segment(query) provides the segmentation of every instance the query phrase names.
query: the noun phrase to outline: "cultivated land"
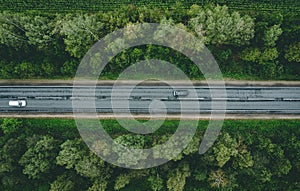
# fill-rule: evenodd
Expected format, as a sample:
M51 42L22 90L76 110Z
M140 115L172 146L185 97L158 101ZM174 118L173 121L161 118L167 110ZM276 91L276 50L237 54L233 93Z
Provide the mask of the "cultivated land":
M105 0L98 1L92 0L78 0L80 1L72 0L68 1L62 0L54 0L45 2L40 0L27 0L23 1L19 0L6 1L2 0L0 4L0 9L5 11L9 10L17 12L22 11L28 11L32 10L35 11L40 10L54 12L69 12L84 11L88 12L101 11L109 11L117 9L123 6L129 5L144 6L144 5L156 7L179 9L185 9L189 7L194 4L205 5L211 3L226 5L234 10L240 10L271 11L277 10L282 11L298 11L300 7L300 2L293 0L265 0L261 1L255 0L234 0L236 1L228 0L196 0L184 1L168 0L164 1L156 0L148 1L150 0L134 0L130 1L114 0L115 1Z

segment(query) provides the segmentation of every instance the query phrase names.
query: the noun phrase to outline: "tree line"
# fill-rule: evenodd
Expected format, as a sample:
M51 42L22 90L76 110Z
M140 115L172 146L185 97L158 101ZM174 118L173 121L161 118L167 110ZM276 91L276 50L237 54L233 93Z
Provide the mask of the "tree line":
M177 157L165 164L150 169L138 170L123 169L107 163L90 151L80 137L73 120L53 119L44 120L40 119L18 119L6 118L0 120L0 172L1 190L61 190L65 191L72 190L137 190L151 190L155 191L164 190L180 191L185 190L281 190L299 190L300 174L300 140L299 121L285 121L281 120L265 121L225 121L222 131L214 145L203 155L198 155L198 149L208 121L200 121L197 132L188 146ZM149 135L138 135L128 134L115 120L105 120L101 122L108 133L114 138L115 142L134 148L148 148L154 145L164 143L176 129L177 121L166 121L156 133ZM96 150L104 150L105 145L98 141L92 144ZM133 165L137 163L137 158L125 161ZM160 153L153 153L153 157L161 157ZM117 159L122 161L122 155ZM187 128L189 123L185 121Z
M5 79L19 78L23 79L38 78L72 78L83 56L98 40L115 30L136 23L162 23L172 25L186 30L199 38L210 50L218 62L225 77L237 79L299 79L299 56L300 39L299 14L294 12L285 14L278 12L244 12L230 11L227 6L211 5L202 6L194 5L187 9L182 9L178 3L178 9L157 8L129 5L112 11L88 13L43 13L38 11L22 13L10 12L0 12L0 78ZM184 56L175 51L165 47L146 45L125 50L113 58L104 72L103 79L115 79L120 71L122 71L131 64L141 60L154 58L168 61L178 66L193 79L203 79L201 73L197 72L192 62Z

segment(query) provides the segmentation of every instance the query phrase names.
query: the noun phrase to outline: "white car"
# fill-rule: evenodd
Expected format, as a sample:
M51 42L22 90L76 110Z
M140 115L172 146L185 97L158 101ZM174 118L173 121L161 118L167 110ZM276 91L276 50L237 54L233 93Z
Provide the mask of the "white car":
M13 101L9 101L9 106L14 107L25 107L27 104L25 100L15 100Z
M175 90L174 89L173 94L174 97L187 96L189 94L188 90Z

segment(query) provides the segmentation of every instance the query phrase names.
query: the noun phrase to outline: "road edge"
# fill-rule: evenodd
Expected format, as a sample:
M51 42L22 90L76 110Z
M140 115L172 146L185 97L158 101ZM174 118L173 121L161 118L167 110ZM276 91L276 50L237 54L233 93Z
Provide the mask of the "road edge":
M225 81L225 85L230 86L293 86L300 87L300 81L253 81L231 80L226 80L224 81L210 81L211 84L220 85L224 83ZM72 86L73 84L73 80L40 80L36 79L38 80L0 80L0 86L23 86L27 85L28 86L38 86L36 85L45 86ZM165 81L165 84L161 81L157 80L147 80L149 81L145 81L141 84L146 85L157 85L157 86L169 84L172 85L186 85L190 83L191 82L176 80L178 81ZM115 84L115 80L99 80L97 84L98 85L104 85L110 86ZM126 81L121 81L116 84L120 85L135 85L137 81L132 80L128 80ZM192 81L193 85L198 86L203 85L207 85L207 81L205 80L201 80L203 81ZM76 84L89 85L94 84L93 81L85 80L81 82Z
M285 115L273 114L259 114L261 115L253 114L227 114L224 119L227 120L242 120L246 119L261 120L271 120L275 119L288 120L292 119L296 120L300 120L300 115L293 115L289 114ZM56 114L43 113L37 114L32 114L28 113L29 114L2 114L1 113L0 118L56 118L71 119L75 119L74 113ZM172 120L177 120L181 119L190 120L216 120L223 119L222 116L214 115L213 117L209 114L202 114L198 116L193 116L185 115L187 116L176 115L172 114L174 115L160 116L162 117L156 116L155 117L156 120L165 120L163 119ZM97 118L93 117L89 115L83 115L79 118L81 119L116 119L115 115L113 114L105 114L99 113ZM133 114L132 116L136 119L143 119L148 120L152 117L146 114ZM117 119L131 119L128 115L120 116L118 115Z

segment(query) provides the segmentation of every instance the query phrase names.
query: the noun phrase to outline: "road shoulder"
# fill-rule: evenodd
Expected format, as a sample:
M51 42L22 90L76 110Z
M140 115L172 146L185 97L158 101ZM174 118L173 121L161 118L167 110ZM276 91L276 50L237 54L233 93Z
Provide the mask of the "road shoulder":
M300 87L300 81L250 81L230 80L226 80L224 81L210 81L209 80L210 84L217 85L221 85L224 83L229 86L293 86ZM38 86L38 85L43 86L72 86L73 84L73 80L41 80L36 79L32 80L0 80L0 86L16 86L18 85L23 86L27 85ZM146 85L158 85L156 86L169 84L170 85L186 85L190 84L190 82L184 81L158 81L153 80L153 81L148 80L150 81L145 81L141 84ZM116 81L112 80L99 80L96 85L105 85L109 86L114 85ZM120 81L116 84L121 85L133 85L137 84L138 81L130 80L126 80L128 81ZM207 85L207 81L203 80L204 81L192 81L192 82L195 86L206 85ZM92 81L85 80L76 84L87 85L92 85L96 82Z

